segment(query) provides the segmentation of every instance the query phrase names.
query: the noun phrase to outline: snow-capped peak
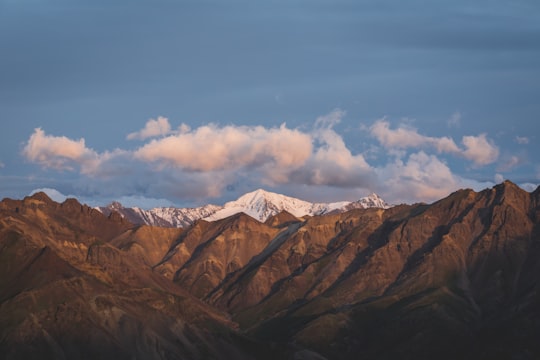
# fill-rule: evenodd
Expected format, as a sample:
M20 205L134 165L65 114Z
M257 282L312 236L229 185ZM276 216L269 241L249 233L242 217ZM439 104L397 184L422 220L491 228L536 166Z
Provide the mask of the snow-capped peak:
M362 204L364 208L374 207L383 208L388 208L389 206L380 196L374 193L371 194L353 203Z
M376 207L387 208L388 206L378 195L374 194L354 202L346 201L330 203L313 203L284 195L270 192L260 189L246 194L236 200L226 203L223 208L204 219L211 221L221 219L238 213L243 212L260 221L266 221L269 217L277 214L282 211L286 211L297 217L308 215L312 216L325 214L334 211L344 211L357 208L363 208Z
M285 210L296 216L302 216L310 214L313 204L309 202L279 194L270 192L260 189L243 195L235 201L227 202L222 209L206 218L206 220L218 220L240 212L243 212L260 221L264 221L269 217Z
M387 208L388 206L378 195L372 194L354 202L346 201L327 203L314 203L260 189L241 195L237 200L228 202L222 206L214 205L207 205L197 208L183 208L165 207L148 210L137 208L126 208L117 202L113 202L106 208L100 208L101 212L108 213L112 210L118 211L125 217L135 223L171 227L183 227L188 226L198 219L213 221L225 218L233 215L242 212L262 222L266 221L270 217L284 211L288 212L297 217L321 215L333 212L341 212L359 208L368 208L372 207Z
M106 207L110 209L111 210L119 210L124 208L124 207L121 203L117 201L113 201Z

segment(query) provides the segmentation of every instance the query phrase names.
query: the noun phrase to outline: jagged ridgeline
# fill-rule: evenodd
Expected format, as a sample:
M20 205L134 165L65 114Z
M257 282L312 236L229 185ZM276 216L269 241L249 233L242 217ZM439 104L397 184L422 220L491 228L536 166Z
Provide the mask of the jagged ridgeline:
M373 207L303 216L285 210L260 219L241 213L211 221L200 219L183 228L150 226L130 223L128 217L111 210L107 215L70 199L59 205L42 193L20 200L4 199L0 204L0 352L5 359L315 359L540 359L540 188L530 194L508 181L484 191L460 190L433 204L400 205L389 208Z
M195 208L164 207L147 210L136 207L125 207L118 202L114 202L105 207L95 208L107 215L113 211L117 212L134 224L142 224L166 227L186 227L191 225L197 220L201 219L213 221L225 218L242 212L262 222L283 211L287 211L298 217L319 215L342 212L358 208L367 208L372 207L387 208L388 204L375 193L353 202L347 201L328 203L314 203L287 196L258 189L258 190L245 194L236 200L227 203L222 206L210 204Z

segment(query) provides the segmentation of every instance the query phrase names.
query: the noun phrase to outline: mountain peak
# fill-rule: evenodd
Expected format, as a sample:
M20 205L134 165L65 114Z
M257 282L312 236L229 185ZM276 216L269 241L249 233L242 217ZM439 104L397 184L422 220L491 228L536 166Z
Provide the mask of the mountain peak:
M44 192L42 190L31 195L30 198L47 203L51 203L54 201Z
M111 210L115 210L134 223L170 227L184 227L192 225L196 220L201 219L208 221L216 221L240 213L244 213L259 221L264 222L271 217L285 211L297 218L346 211L359 208L367 208L372 207L387 208L388 204L375 193L354 202L347 201L328 203L314 203L259 188L243 195L234 201L230 201L222 206L208 205L196 208L156 208L149 210L145 210L138 208L126 208L118 202L114 202L99 210L107 215Z
M112 210L116 210L123 209L124 207L120 202L116 201L113 201L106 207Z
M278 199L288 198L287 196L267 191L263 189L259 188L259 189L253 191L245 194L241 196L236 200L229 202L230 203L240 204L241 203L253 203L259 201L274 201Z

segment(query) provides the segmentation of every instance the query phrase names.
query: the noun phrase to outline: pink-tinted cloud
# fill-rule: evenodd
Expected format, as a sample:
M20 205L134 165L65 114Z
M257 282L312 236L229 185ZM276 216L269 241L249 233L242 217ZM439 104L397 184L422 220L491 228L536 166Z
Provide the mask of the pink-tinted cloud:
M376 170L380 181L377 191L385 198L390 199L396 203L407 203L420 201L427 202L432 202L445 196L459 188L469 185L466 181L454 175L448 165L433 155L429 155L422 151L412 154L404 161L397 159L383 167Z
M434 148L439 153L448 153L461 156L473 162L475 166L482 166L490 164L496 161L499 155L499 150L492 140L488 139L486 133L475 136L462 136L462 142L464 149L457 146L453 139L446 137L431 137L422 135L415 129L400 126L396 129L391 129L389 122L383 119L375 122L369 129L372 136L377 139L382 146L392 151L409 148L418 149Z
M284 124L278 128L267 128L260 126L229 126L221 127L212 124L162 138L153 140L134 152L134 156L141 161L148 162L156 162L165 166L177 167L189 171L204 171L229 170L244 167L258 167L269 163L279 168L295 168L303 165L310 156L312 149L312 140L310 136L297 130L287 128Z
M435 148L440 153L459 153L459 148L451 138L447 137L430 137L419 134L416 129L408 128L401 126L396 129L390 129L390 123L383 119L381 120L377 120L370 128L370 134L374 137L386 148L395 148L400 149L430 147Z
M72 170L75 164L85 164L89 165L97 160L98 156L96 152L86 147L84 138L75 141L64 136L54 136L48 135L40 128L36 128L24 147L22 153L30 161L36 163L44 167L60 170Z
M497 160L499 155L499 150L497 146L490 140L486 138L486 134L481 134L478 136L463 136L462 142L466 149L461 154L467 159L473 161L475 165L480 166L491 164Z
M154 137L163 136L171 133L171 127L167 118L159 116L157 119L150 119L146 124L144 128L137 132L133 132L127 135L127 140L132 140L136 139L143 140Z
M333 130L333 126L339 123L346 113L338 109L323 117L319 117L315 123L316 127L312 134L314 140L318 145L304 166L287 175L286 181L306 184L311 185L319 185L339 187L365 187L372 183L374 179L372 167L368 164L362 154L352 154L346 145L341 135L340 135Z
M174 131L166 119L150 120L145 128L131 137L147 140L136 150L116 149L99 153L86 146L84 139L75 140L62 136L48 135L39 127L30 136L22 152L26 159L45 168L77 171L81 176L79 185L88 194L99 194L103 196L142 196L150 198L187 199L195 200L221 196L229 187L240 188L248 184L285 188L306 186L311 189L316 187L328 192L333 189L343 194L377 191L390 202L432 201L466 185L476 189L482 185L456 176L444 161L429 151L441 156L448 154L467 158L476 165L489 164L498 158L498 148L484 135L463 137L463 148L459 148L451 138L420 135L417 130L401 126L393 130L385 119L376 121L366 133L384 145L376 157L369 160L361 153L354 153L334 128L345 115L344 111L337 109L326 115L318 118L311 130L290 129L284 124L279 127L219 125L211 124L192 129L183 123ZM386 155L387 161L376 165L370 163ZM421 150L408 154L410 148Z

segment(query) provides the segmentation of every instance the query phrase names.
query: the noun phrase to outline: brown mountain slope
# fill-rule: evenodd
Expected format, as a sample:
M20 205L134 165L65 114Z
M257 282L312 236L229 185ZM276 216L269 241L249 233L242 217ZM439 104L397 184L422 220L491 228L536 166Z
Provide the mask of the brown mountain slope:
M388 209L358 209L344 213L298 219L282 213L264 224L242 214L214 222L199 221L186 230L135 227L114 215L108 218L74 202L57 204L40 195L20 201L4 200L0 205L0 329L0 352L29 355L40 351L52 358L89 356L159 358L256 358L273 357L347 359L458 359L540 359L540 207L540 188L529 194L509 181L483 191L460 190L433 204L402 205ZM103 343L101 353L80 339L92 332L88 344ZM238 334L236 322L247 338Z
M138 257L125 250L114 246L114 240L122 245L139 243L143 247L148 245L142 233L118 217L107 217L71 200L61 204L54 203L42 193L21 201L5 200L0 203L0 352L4 359L205 359L253 359L286 356L279 348L272 349L238 334L233 323L222 313L197 300L176 284L156 273ZM163 242L171 242L171 235L156 229L147 235L165 235Z
M292 223L301 222L304 220L300 218L299 218L284 210L277 214L268 218L264 223L273 227L283 227L292 224Z
M274 234L261 249L249 253L252 258L242 266L228 269L227 249L247 246L251 243L225 242L218 247L209 246L225 229L209 224L213 231L200 231L201 247L184 252L183 266L173 267L177 272L176 281L188 287L200 298L232 314L234 319L253 334L267 340L293 341L333 357L356 356L358 352L377 358L379 352L391 358L404 353L460 356L474 353L472 344L482 343L485 331L492 329L501 337L502 322L506 317L515 320L507 311L519 306L536 311L539 274L539 190L529 194L509 181L479 193L470 190L461 190L431 205L401 206L386 210L376 209L356 210L341 214L309 218L302 222L291 222ZM236 231L249 232L251 238L267 238L259 224L247 222L226 236L234 239ZM533 335L540 334L535 325L527 325L530 330L523 335L529 341ZM397 324L381 321L383 328L372 318L376 314ZM199 286L196 281L185 281L205 276L204 286ZM387 348L387 339L396 343L396 351ZM379 342L370 337L371 333L380 335ZM534 347L526 350L536 354Z
M169 250L172 245L180 236L183 230L182 228L164 228L142 225L128 230L111 240L111 244L127 252L132 256L138 259L148 266L154 266L160 261Z
M535 339L540 335L539 268L539 191L529 194L508 181L491 189L478 193L468 190L459 191L432 205L401 209L386 219L366 240L365 247L358 248L355 258L332 285L319 296L292 307L288 311L261 325L256 330L260 336L275 338L288 328L286 336L333 357L354 358L363 355L368 358L418 358L461 358L508 358L513 355L537 359L540 353ZM352 235L347 241L358 241L362 236Z

